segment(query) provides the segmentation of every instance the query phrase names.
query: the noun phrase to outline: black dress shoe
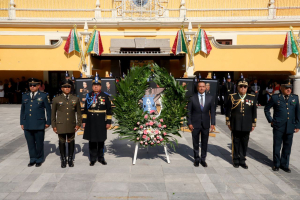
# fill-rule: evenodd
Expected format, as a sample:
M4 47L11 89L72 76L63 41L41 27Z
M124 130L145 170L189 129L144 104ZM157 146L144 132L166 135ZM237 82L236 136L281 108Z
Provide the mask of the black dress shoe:
M233 166L236 168L239 168L239 164L235 164L234 162Z
M38 167L42 166L42 163L36 163L36 167Z
M91 161L90 164L90 166L94 166L96 162L97 161Z
M274 171L279 171L279 167L273 166L272 169Z
M35 163L30 163L29 162L28 167L31 167L35 165Z
M205 161L201 161L200 163L203 167L207 167L207 163Z
M195 167L199 167L199 161L194 161L194 165Z
M281 166L280 168L284 171L288 173L291 173L291 170L287 167L288 168L284 167Z
M104 159L102 160L98 160L98 162L99 162L103 165L107 165L107 163Z
M247 164L240 164L241 167L245 169L249 169L248 168Z

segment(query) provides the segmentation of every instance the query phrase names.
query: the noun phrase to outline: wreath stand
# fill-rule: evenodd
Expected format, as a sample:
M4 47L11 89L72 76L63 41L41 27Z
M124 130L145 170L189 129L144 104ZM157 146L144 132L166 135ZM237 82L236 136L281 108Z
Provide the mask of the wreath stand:
M136 163L137 156L139 145L139 143L136 143L135 148L133 161L133 165L137 164ZM164 146L164 150L166 155L167 163L170 164L170 163L169 155L167 151L167 147L165 144ZM148 151L148 145L147 147L147 153Z

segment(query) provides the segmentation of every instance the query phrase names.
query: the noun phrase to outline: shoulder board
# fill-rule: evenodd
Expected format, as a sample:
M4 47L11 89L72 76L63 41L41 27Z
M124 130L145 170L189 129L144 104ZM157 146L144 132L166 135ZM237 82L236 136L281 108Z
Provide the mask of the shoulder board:
M103 92L105 95L110 96L107 92Z
M255 95L253 94L247 94L250 96L254 96L255 98Z

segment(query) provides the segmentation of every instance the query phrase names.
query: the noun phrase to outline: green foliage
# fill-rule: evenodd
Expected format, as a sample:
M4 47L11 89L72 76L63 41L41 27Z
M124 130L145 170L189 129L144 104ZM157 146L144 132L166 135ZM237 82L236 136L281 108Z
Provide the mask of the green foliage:
M139 142L136 138L140 135L133 129L138 127L137 122L144 124L147 120L144 119L145 114L149 114L143 111L141 98L145 95L145 91L148 87L147 79L151 76L154 76L154 81L160 87L165 89L162 96L162 110L159 119L163 119L168 135L164 136L164 142L161 143L162 145L168 143L174 148L174 142L177 143L177 140L169 134L180 136L179 130L182 124L183 120L187 113L186 108L187 101L185 97L185 89L171 76L165 68L161 68L157 64L153 65L149 65L141 67L132 67L125 79L120 81L117 87L119 94L115 96L113 101L116 106L114 110L114 115L118 122L119 127L114 131L124 139L128 139L132 141Z

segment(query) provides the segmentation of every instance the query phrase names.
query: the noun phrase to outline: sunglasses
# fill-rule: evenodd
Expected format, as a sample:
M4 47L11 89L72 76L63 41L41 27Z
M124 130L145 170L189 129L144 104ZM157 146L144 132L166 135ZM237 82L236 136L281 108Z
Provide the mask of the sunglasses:
M36 87L37 85L30 84L29 87Z
M243 85L238 87L244 88L247 88L249 86Z
M71 86L63 86L63 88L71 88Z

